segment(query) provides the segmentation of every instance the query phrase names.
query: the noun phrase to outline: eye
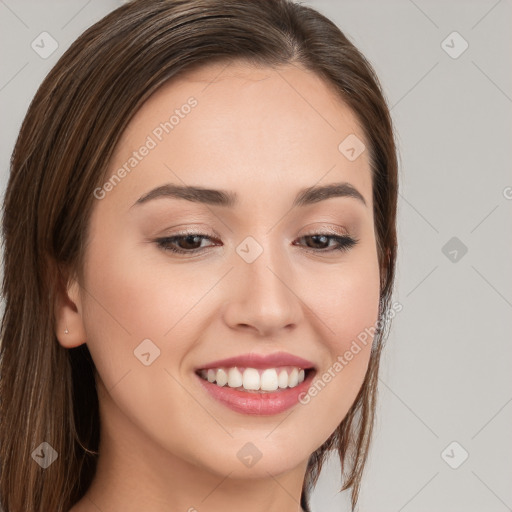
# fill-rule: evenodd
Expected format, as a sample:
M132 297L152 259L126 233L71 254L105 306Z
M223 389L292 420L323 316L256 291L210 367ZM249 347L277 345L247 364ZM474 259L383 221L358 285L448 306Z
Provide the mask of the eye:
M202 233L190 233L177 234L155 240L157 246L165 251L180 254L193 254L204 251L208 246L202 245L202 242L208 240L216 240L212 236ZM315 233L313 234L305 235L297 239L306 241L306 250L321 253L336 251L347 251L360 241L347 235L336 235L325 233ZM294 241L294 245L301 245L295 243ZM311 242L313 246L309 245Z
M333 235L325 233L320 233L316 234L312 234L303 236L298 240L305 240L312 241L313 247L309 247L307 248L317 252L346 251L347 251L358 243L358 240L347 235ZM330 242L335 242L334 246L331 245L330 249L325 250L329 245ZM319 244L322 247L318 247Z
M199 233L185 233L183 234L178 234L168 237L157 239L156 242L158 246L166 251L182 254L195 253L200 251L205 248L200 246L203 240L210 240L213 238L208 235Z

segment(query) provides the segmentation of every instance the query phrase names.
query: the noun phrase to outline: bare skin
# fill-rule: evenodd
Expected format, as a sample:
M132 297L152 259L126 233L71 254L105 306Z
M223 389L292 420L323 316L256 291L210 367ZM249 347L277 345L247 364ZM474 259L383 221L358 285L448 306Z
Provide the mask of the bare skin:
M250 353L267 354L282 351L313 361L319 378L348 350L358 334L378 320L379 274L374 226L370 164L367 150L351 162L337 147L351 133L366 143L363 132L353 113L320 78L296 65L275 69L236 63L205 66L165 85L146 102L131 121L117 147L106 180L116 172L151 136L157 143L126 176L94 203L82 282L72 280L56 306L57 338L67 349L86 342L96 366L101 420L101 442L97 473L91 487L72 512L186 511L221 512L228 510L283 512L300 512L300 496L309 456L327 439L344 418L362 384L370 356L371 339L314 398L277 415L257 416L235 412L205 393L195 372L196 367L214 360ZM163 196L134 206L137 200L154 188L169 183L237 192L238 202L234 207L197 203ZM335 197L291 208L299 189L347 181L361 193L367 205L353 197ZM159 246L155 240L181 233L184 228L208 236L192 247L201 247L195 254L176 254ZM159 141L153 131L192 96L198 101ZM146 367L133 352L147 338L160 350L160 355ZM263 251L252 263L247 263L235 249L250 235ZM257 463L248 468L236 454L249 442L263 455ZM307 235L324 234L357 238L357 243L346 250L336 250L336 239L312 239ZM192 251L183 241L176 246Z

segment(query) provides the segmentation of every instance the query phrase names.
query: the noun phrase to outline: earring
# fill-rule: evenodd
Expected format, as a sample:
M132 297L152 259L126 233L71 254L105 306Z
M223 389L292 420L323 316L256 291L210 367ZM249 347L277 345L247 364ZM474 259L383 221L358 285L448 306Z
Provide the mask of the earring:
M66 328L64 332L66 334L70 333L69 332L67 328Z

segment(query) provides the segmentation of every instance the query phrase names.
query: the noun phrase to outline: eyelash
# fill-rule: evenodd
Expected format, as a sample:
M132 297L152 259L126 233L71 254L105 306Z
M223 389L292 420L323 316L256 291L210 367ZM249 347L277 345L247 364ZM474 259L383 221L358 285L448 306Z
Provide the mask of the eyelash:
M199 237L203 240L207 239L211 240L214 238L202 233L184 232L168 237L157 239L155 241L158 247L166 251L179 254L193 254L204 251L205 247L188 250L175 248L177 247L171 245L171 244L188 237ZM327 237L328 239L336 241L339 245L336 247L329 249L324 249L306 248L307 251L318 252L329 252L338 251L345 252L349 250L357 244L359 240L349 236L334 235L327 233L310 233L299 238L302 239L312 237Z

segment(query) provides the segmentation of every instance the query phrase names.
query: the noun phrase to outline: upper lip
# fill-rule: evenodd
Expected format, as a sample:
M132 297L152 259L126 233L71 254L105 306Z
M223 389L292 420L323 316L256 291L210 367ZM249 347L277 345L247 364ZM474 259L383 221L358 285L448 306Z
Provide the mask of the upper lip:
M295 366L303 369L314 368L314 364L312 362L297 356L283 352L279 352L271 354L263 355L264 354L250 353L228 358L207 363L196 369L210 369L225 367L246 367L258 369L273 368L280 366Z

